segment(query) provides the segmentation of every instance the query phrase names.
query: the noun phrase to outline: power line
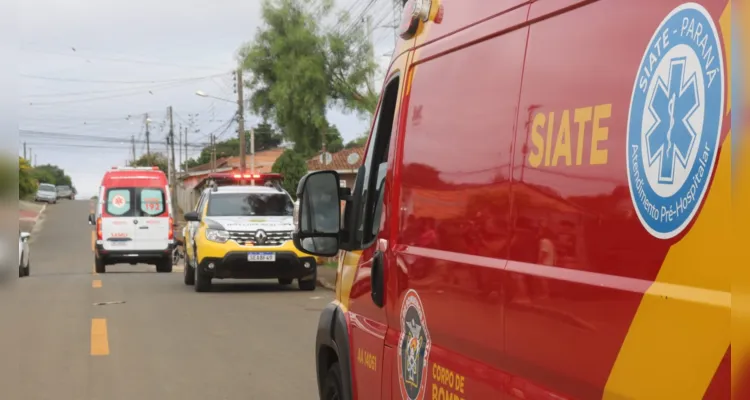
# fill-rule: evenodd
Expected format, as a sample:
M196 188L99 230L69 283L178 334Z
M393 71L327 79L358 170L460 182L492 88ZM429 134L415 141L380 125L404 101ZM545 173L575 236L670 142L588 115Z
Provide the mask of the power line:
M150 89L152 90L140 89L129 93L125 93L107 96L102 96L79 99L39 102L29 102L29 105L34 106L56 105L61 104L68 104L101 100L105 100L117 98L149 94L153 95L153 91L174 88L180 86L188 82L174 82L176 83L165 84L161 86Z
M82 58L88 60L97 60L113 62L131 63L136 64L150 65L167 66L191 69L218 70L222 68L203 66L194 66L182 64L151 61L136 60L124 58L115 58L105 57L89 56L73 53L67 53L28 49L23 50L43 54L55 55L78 58Z
M216 74L205 76L183 78L179 78L164 80L136 80L132 81L114 80L90 80L86 79L64 78L52 77L35 75L25 74L20 74L21 77L32 79L68 82L96 83L107 84L143 84L166 83L190 80L213 78L225 75L227 73L222 73L220 74Z
M170 82L165 82L158 84L142 84L142 86L131 87L111 89L92 91L73 92L61 93L33 94L27 95L26 97L42 98L45 97L60 97L73 96L97 94L126 92L136 90L140 90L157 89L166 86L204 80L213 78L213 76L206 77L201 77L182 80L174 80Z

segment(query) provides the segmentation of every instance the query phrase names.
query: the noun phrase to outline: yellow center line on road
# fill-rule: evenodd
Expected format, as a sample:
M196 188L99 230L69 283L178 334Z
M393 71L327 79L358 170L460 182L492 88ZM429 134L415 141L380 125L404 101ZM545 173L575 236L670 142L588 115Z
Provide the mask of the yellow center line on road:
M100 280L93 280L92 283L92 288L101 288L102 286L102 281Z
M103 318L93 318L91 325L91 347L90 352L91 356L104 356L109 355L109 349L107 327L107 321Z

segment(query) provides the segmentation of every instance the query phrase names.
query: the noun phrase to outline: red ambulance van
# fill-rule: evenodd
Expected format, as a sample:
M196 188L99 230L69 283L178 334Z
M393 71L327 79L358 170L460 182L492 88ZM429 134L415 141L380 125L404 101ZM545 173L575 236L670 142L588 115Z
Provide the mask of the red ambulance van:
M115 167L105 173L101 183L95 214L90 215L90 221L96 225L95 270L99 273L104 273L107 265L126 263L133 265L140 263L155 265L157 272L172 272L171 252L175 245L173 211L171 205L171 197L166 174L157 167Z
M339 254L336 299L322 312L315 347L321 399L727 399L730 386L730 263L728 258L730 211L730 4L728 0L442 0L411 0L406 5L400 40L389 67L361 169L352 193L339 189L335 171L310 172L300 183L296 243L302 250L324 256ZM340 221L340 198L346 204Z

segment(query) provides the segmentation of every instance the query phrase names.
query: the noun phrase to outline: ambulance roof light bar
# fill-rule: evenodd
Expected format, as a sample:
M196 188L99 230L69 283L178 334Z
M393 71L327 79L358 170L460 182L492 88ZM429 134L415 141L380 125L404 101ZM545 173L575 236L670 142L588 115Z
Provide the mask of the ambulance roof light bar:
M122 167L114 166L110 169L115 170L126 170L124 171L131 170L159 170L159 166L141 167L131 167L133 166Z

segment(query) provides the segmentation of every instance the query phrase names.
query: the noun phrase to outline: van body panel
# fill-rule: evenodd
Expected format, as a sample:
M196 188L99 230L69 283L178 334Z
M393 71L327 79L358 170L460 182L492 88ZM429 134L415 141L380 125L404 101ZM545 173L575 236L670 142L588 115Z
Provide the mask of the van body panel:
M414 38L399 41L398 49L414 48L399 101L400 122L392 133L397 145L388 159L383 221L377 240L365 250L341 253L337 282L337 306L349 316L352 374L356 398L395 398L584 399L653 398L729 399L731 360L729 333L731 295L728 229L731 218L730 128L729 77L729 2L725 0L676 1L554 0L487 2L445 0L442 23L425 22ZM705 154L706 167L704 196L693 201L697 210L680 233L668 238L655 235L637 207L639 199L632 178L634 151L649 151L630 147L634 98L665 70L649 70L649 52L659 52L654 40L697 43L703 64L716 63L725 100L705 105L720 110L716 147ZM375 350L383 334L382 315L371 299L373 252L385 252L386 279L384 351ZM680 81L664 78L659 89L675 95L672 105L652 103L653 126L673 115L679 94L689 93L690 76ZM380 386L360 351L390 358L376 364L385 376ZM688 9L692 18L672 21L673 30L656 30L675 13ZM701 42L716 25L718 49ZM651 167L667 147L647 156ZM665 65L679 72L680 58L676 57ZM643 118L643 135L652 129ZM695 23L708 14L709 25ZM674 81L681 85L679 92L669 88Z

